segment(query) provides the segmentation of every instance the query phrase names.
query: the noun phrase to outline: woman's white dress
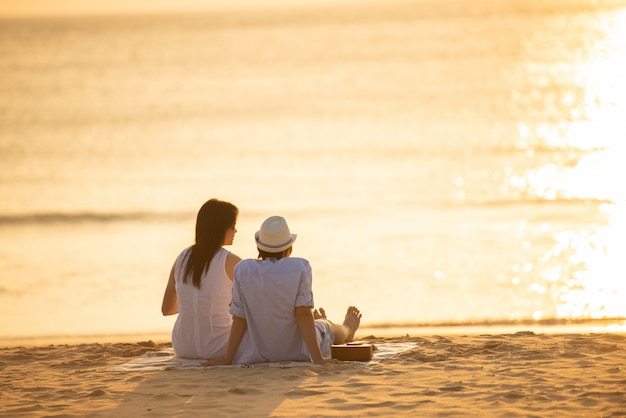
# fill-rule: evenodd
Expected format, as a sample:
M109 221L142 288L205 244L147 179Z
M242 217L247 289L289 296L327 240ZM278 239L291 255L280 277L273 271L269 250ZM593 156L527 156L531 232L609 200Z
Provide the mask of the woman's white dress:
M172 345L177 356L185 358L197 358L210 359L224 357L232 322L232 317L229 313L229 308L232 298L232 281L228 278L225 268L225 263L229 251L221 247L211 261L209 268L202 276L201 285L199 289L193 285L191 276L187 277L187 282L183 284L183 278L190 250L188 247L179 256L176 262L174 274L178 301L178 316L172 332Z

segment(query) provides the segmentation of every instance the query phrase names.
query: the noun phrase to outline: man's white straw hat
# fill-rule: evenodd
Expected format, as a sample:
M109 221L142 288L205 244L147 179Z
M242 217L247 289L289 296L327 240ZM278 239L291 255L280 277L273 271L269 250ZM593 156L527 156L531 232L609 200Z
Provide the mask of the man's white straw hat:
M282 216L271 216L265 220L261 226L260 230L256 232L255 239L258 249L271 253L279 253L291 247L297 238L297 234L291 234L286 221Z

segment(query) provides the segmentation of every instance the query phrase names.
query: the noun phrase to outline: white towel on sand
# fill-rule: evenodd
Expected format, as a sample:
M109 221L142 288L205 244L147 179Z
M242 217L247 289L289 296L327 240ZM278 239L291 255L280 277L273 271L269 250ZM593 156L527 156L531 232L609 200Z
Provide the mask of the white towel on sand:
M176 357L172 348L168 348L160 351L147 352L141 356L133 359L121 365L111 368L112 371L149 371L175 369L208 369L216 367L246 368L251 367L291 367L314 366L312 362L279 362L244 365L213 366L209 367L201 365L206 361L202 359L187 359ZM376 343L373 358L368 362L353 362L351 363L369 364L376 363L384 359L390 358L401 352L411 349L418 345L417 343Z

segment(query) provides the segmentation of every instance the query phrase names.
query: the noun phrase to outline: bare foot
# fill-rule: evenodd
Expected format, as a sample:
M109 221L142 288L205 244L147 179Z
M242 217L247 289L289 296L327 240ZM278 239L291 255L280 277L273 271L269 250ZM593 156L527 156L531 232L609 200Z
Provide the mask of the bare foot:
M319 308L319 313L317 309L316 308L313 312L314 319L327 319L325 312L326 311L322 308Z
M347 312L343 324L345 326L350 330L350 334L346 340L348 342L352 341L355 333L359 326L362 315L359 310L359 309L351 305L347 310Z

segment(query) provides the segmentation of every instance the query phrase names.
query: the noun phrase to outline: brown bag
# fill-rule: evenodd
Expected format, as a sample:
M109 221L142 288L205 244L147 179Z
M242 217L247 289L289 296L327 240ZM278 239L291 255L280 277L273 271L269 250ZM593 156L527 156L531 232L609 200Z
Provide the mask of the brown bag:
M374 350L374 345L370 343L364 343L359 342L355 343L352 343L336 345L331 345L331 358L343 361L370 361L372 358Z

